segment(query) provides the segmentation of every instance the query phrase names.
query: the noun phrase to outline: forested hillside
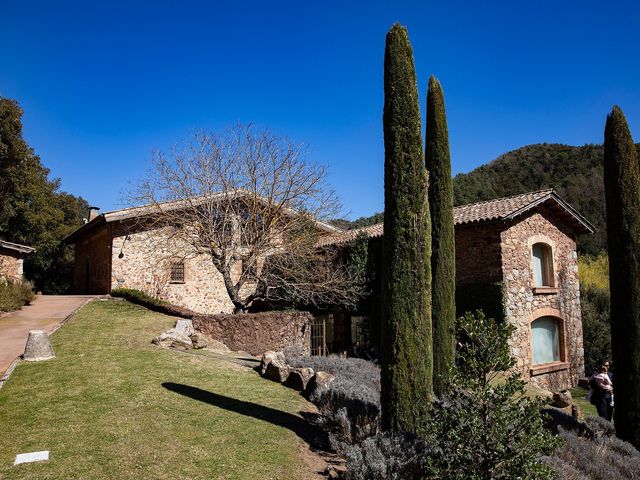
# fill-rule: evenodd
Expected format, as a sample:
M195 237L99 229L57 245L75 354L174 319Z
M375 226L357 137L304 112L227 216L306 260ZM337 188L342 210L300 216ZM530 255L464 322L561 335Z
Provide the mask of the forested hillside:
M602 176L603 149L601 145L587 145L579 147L557 144L537 144L523 147L506 153L491 162L465 174L459 174L454 177L454 203L458 205L518 194L545 188L554 187L558 194L590 221L597 228L594 236L584 235L579 238L578 247L580 252L594 255L606 247L606 240L604 208L604 188ZM351 223L351 229L378 222L382 215L376 214L370 217L363 217ZM635 146L640 152L640 143Z

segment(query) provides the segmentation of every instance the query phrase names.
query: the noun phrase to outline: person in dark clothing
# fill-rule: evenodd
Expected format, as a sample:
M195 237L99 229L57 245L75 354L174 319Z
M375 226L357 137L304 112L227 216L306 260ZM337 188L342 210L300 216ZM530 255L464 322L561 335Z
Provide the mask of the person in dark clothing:
M591 376L589 380L589 385L592 390L590 402L596 407L599 416L609 421L611 421L613 409L613 385L611 379L608 374L609 366L609 361L603 361L598 371Z

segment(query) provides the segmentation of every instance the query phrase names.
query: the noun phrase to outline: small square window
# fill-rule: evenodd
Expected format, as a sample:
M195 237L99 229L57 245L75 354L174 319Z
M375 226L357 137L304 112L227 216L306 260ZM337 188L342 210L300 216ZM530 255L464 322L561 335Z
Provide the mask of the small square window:
M174 262L171 264L170 279L171 283L184 283L185 279L185 266L183 261L178 262Z

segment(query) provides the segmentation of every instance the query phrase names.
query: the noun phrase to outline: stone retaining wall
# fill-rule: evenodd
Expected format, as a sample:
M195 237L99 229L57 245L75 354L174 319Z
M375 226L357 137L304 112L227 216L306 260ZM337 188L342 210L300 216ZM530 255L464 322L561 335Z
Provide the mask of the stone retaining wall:
M251 314L234 314L200 315L193 318L194 327L199 331L225 344L232 350L239 351L245 351L253 355L259 355L266 351L280 351L289 346L298 346L303 347L306 354L310 356L310 342L312 315L307 312L266 312Z

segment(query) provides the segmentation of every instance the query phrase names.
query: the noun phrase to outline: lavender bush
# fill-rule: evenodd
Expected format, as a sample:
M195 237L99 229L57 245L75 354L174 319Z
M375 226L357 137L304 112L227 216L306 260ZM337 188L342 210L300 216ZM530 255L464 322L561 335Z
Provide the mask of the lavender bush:
M378 366L366 360L351 358L341 358L336 356L320 357L308 357L296 355L290 351L285 351L286 360L288 364L295 368L310 367L317 371L324 371L337 377L328 389L317 389L311 393L310 399L318 408L322 414L325 428L329 431L332 444L337 445L342 443L349 444L361 441L368 437L376 434L379 430L380 400L380 370Z
M635 480L640 479L640 452L630 444L619 439L615 435L615 430L612 423L597 417L588 417L584 422L572 421L561 417L566 414L559 413L554 418L558 426L559 437L563 440L563 445L550 456L543 458L544 462L556 471L558 480Z

